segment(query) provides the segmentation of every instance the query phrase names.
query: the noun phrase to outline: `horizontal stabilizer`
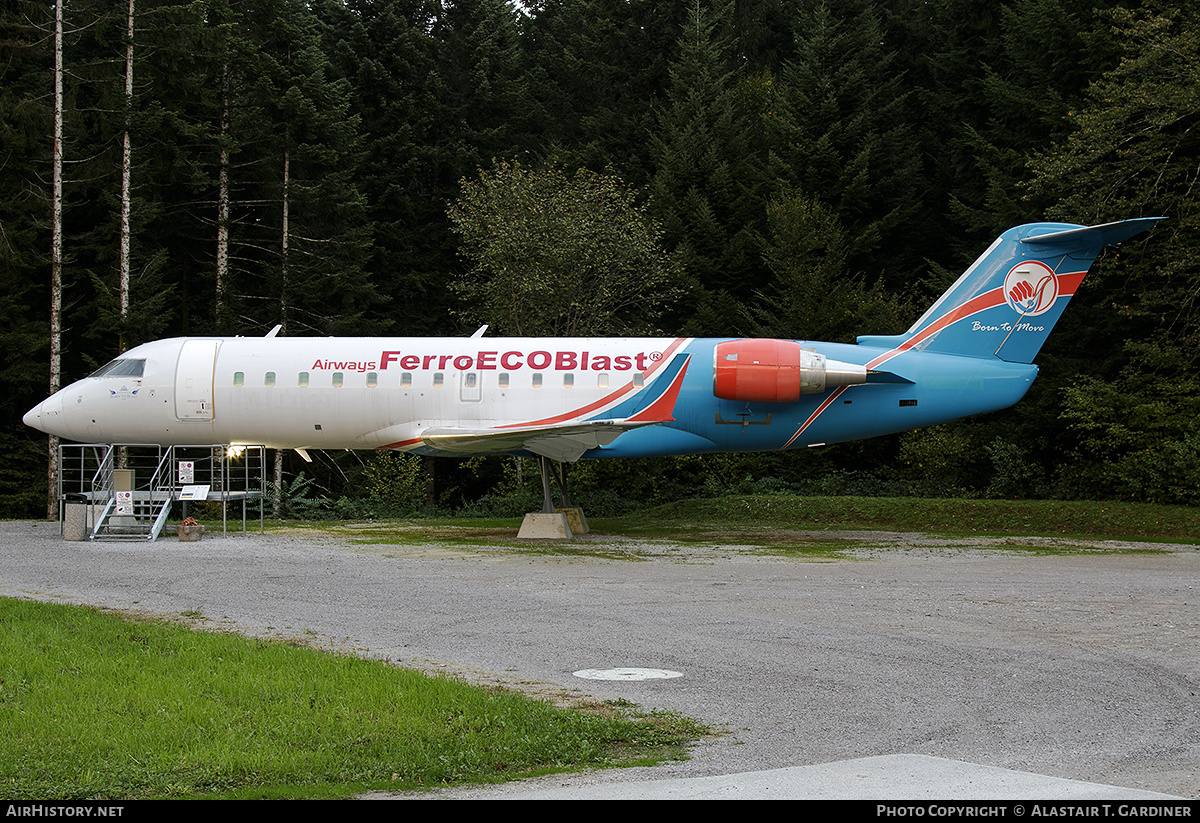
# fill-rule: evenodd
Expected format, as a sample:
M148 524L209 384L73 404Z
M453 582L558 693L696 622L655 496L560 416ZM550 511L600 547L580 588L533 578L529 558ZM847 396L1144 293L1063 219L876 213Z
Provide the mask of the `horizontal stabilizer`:
M914 381L909 380L891 372L884 371L868 370L866 378L867 384L913 384Z
M1068 246L1073 245L1102 247L1116 245L1151 228L1166 217L1133 218L1131 219L1093 226L1085 226L1042 234L1036 234L1020 239L1023 244L1042 246Z

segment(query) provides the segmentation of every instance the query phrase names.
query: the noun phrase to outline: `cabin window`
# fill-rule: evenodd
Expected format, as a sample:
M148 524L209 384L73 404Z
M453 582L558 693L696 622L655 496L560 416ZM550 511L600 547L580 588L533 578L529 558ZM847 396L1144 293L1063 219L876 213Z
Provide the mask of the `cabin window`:
M435 388L439 388L443 386L444 382L444 374L440 372L436 372L433 377L433 385Z
M509 385L509 377L508 373L500 373L498 376L498 386L501 388L507 388Z
M407 388L411 387L412 383L412 374L409 372L405 372L401 374L400 383L401 387Z
M298 387L307 387L309 384L309 373L305 372L301 372L298 376Z
M264 386L269 387L274 387L276 380L276 373L272 372L266 372L264 378Z
M533 388L542 388L542 373L534 373L532 376L532 384Z
M471 373L464 374L464 386L468 388L474 388L477 384L477 373Z
M338 388L342 388L344 381L344 377L343 373L339 372L334 372L332 375L332 383L333 387Z
M377 387L378 383L378 376L376 372L369 372L366 376L366 383L369 388L373 388Z
M244 387L244 373L240 371L234 373L233 380L233 385L236 387Z
M573 373L565 373L563 376L563 388L573 388L574 384L574 378Z
M641 373L635 373L633 377L633 386L638 389L644 385L644 375Z
M609 376L607 372L602 372L597 375L597 387L601 389L607 389L609 385Z

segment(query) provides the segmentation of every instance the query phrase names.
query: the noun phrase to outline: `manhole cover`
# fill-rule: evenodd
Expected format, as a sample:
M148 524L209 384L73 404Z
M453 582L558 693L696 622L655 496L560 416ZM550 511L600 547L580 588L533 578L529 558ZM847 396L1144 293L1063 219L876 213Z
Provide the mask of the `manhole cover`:
M683 673L662 669L638 668L612 668L608 669L585 669L573 672L575 676L585 679L602 680L614 680L629 681L658 679L668 679L681 677Z

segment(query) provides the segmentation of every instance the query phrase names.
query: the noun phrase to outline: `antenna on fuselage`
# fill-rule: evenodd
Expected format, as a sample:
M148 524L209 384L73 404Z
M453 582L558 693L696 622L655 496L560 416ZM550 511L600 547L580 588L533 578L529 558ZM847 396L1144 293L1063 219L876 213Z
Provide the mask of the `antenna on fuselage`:
M475 332L471 335L471 339L481 338L489 327L488 324L484 324Z
M282 324L277 324L264 336L267 338L272 338L276 337L282 328Z

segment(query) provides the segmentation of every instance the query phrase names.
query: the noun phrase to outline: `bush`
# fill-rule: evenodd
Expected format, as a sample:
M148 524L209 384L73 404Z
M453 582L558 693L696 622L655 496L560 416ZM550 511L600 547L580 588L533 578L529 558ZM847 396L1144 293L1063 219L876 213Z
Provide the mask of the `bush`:
M367 492L368 499L379 511L394 515L410 515L428 510L428 480L421 456L391 451L379 451L374 454L363 470L363 484Z

